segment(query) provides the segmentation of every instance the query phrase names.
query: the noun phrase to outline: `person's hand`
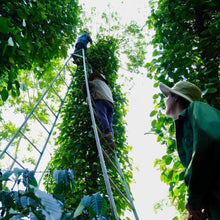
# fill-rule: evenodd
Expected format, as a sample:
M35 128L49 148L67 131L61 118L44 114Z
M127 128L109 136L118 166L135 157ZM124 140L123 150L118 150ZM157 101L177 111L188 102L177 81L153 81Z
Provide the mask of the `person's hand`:
M185 207L188 211L187 219L185 220L205 220L206 218L205 210L204 209L202 210L196 210L191 207L187 204L185 204Z

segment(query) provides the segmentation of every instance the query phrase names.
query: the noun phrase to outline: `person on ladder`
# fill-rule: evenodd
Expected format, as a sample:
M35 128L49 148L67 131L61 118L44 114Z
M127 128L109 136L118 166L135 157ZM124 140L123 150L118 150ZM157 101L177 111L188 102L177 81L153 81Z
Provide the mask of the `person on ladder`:
M115 143L113 139L114 135L113 126L112 127L114 108L114 101L113 99L111 90L108 85L109 84L104 75L99 73L96 70L94 73L89 76L89 85L91 90L91 94L95 103L95 109L104 133L104 137L101 137L101 143L103 143L105 138L108 143L109 147L110 145L109 153L113 153L113 152L115 148ZM82 90L86 95L86 87L84 83L82 86Z
M88 43L93 44L93 43L88 31L84 31L84 34L80 36L77 40L75 47L75 49L72 55L71 56L73 57L74 63L78 64L77 63L77 60L75 56L74 58L74 54L76 54L79 50L84 49L86 52L87 48L87 45Z

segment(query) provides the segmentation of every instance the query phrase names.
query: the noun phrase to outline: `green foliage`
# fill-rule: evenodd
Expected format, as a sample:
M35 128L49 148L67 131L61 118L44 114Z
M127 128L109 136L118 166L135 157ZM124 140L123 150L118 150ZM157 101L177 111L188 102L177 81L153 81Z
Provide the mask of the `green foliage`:
M92 218L97 217L103 219L107 219L102 217L107 215L107 203L105 199L99 194L101 193L96 193L91 196L84 196L81 201L74 214L74 218L75 218L83 214L84 213L88 213L89 218ZM87 212L85 212L84 208L87 208Z
M55 172L53 174L54 179L56 183L56 185L54 189L54 194L58 195L62 195L65 196L65 193L70 190L71 190L74 184L73 177L73 171L69 170L55 170Z
M109 13L107 14L104 12L99 15L96 10L96 8L92 8L90 13L88 17L88 12L87 10L86 15L82 14L83 18L83 24L91 30L97 31L97 35L96 37L98 41L104 37L102 36L110 36L114 38L114 40L118 40L118 49L117 56L120 60L120 67L125 68L129 71L133 73L141 73L142 69L140 68L144 66L145 55L147 54L146 48L147 44L146 41L146 37L147 33L145 33L146 29L145 30L145 25L142 27L139 26L136 21L132 21L128 24L122 24L121 19L118 13L113 11L109 4ZM105 64L105 59L109 56L103 57L98 56L97 59L93 59L94 62L98 64ZM94 24L92 21L92 17L96 17L100 24L98 31L97 28L94 28ZM104 67L104 68L101 72L108 74L108 67ZM107 61L106 65L114 65L114 59L109 62ZM100 51L101 49L103 54L105 52L104 48L99 47ZM111 45L111 40L106 39ZM114 57L109 57L110 60Z
M30 70L35 64L39 68L50 62L54 58L65 58L70 44L73 42L76 36L75 31L79 19L78 17L80 10L78 6L78 1L73 0L57 1L49 1L42 0L36 1L32 0L27 2L20 0L12 1L5 1L1 4L0 15L0 49L1 55L0 64L1 68L0 79L0 93L2 101L6 101L10 93L12 97L19 96L20 92L21 82L19 71L22 70Z
M40 220L51 219L63 220L76 218L80 215L80 219L103 219L116 220L112 215L107 215L107 204L106 200L102 197L100 193L96 193L89 196L84 196L81 201L73 216L71 213L64 209L65 205L65 194L68 189L73 189L74 182L73 179L73 170L57 170L54 172L55 188L53 196L45 192L38 189L36 184L36 180L34 176L34 171L23 170L16 168L12 171L8 171L4 173L0 172L0 188L1 186L0 199L1 205L0 209L1 219L20 219L24 217L31 217L31 219L36 219ZM8 181L13 182L13 186L11 190L3 186L3 182L7 182ZM24 188L25 186L25 190L20 190L21 186L22 182ZM13 190L17 184L18 190Z
M62 212L60 204L52 196L41 191L37 188L37 184L36 180L34 176L34 171L23 170L16 168L12 171L8 171L4 173L0 172L0 184L1 188L0 195L1 208L0 206L1 214L2 219L19 219L30 216L32 220L33 219L38 219L43 220L48 219L52 217L55 219L60 219ZM8 187L4 187L3 183L8 181L13 182L13 185L11 191ZM18 190L13 190L17 184ZM21 190L24 186L26 190ZM23 186L20 185L23 183Z
M147 52L145 48L146 48L147 45L145 37L146 37L143 32L143 31L136 22L132 21L131 22L131 23L125 27L123 39L121 39L121 45L124 49L122 53L126 55L128 60L127 65L127 70L131 72L140 73L140 72L139 68L144 66L145 56Z
M173 86L173 84L181 80L185 79L199 86L203 91L203 101L208 103L216 108L220 108L220 104L219 57L220 50L219 25L220 19L219 6L219 2L215 0L203 1L190 0L186 1L178 0L159 0L156 8L152 0L151 2L152 12L147 23L150 28L155 28L155 34L152 41L154 48L153 54L154 58L151 63L145 64L149 71L148 77L155 80L155 87L158 87L160 81L169 86ZM175 130L172 119L164 117L164 97L160 93L153 96L155 107L151 114L153 118L152 125L152 131L158 136L157 141L166 146L167 150L165 155L160 159L156 159L155 165L161 170L161 180L170 186L169 191L171 204L175 205L178 211L184 215L184 208L186 187L183 181L184 177L184 171L182 166L179 161L176 151L176 147L174 135Z
M9 142L18 129L19 123L23 122L27 117L48 87L54 79L60 69L61 69L62 65L61 61L57 60L51 60L50 64L45 64L46 70L33 66L30 71L25 71L23 70L19 71L20 78L22 82L22 88L21 95L15 98L9 97L6 103L1 107L2 113L2 118L0 121L0 128L2 131L0 134L0 148L4 150L5 144ZM11 145L12 149L11 154L16 159L19 155L22 160L28 161L31 164L35 164L36 162L33 155L33 152L30 154L34 147L29 144L27 148L25 146L24 141L22 145L23 136L19 135L18 136ZM37 131L35 129L34 136L32 132L35 125L36 126L36 117L30 117L28 123L24 126L23 131L29 138L34 144L39 143L39 135L42 141L42 135L41 130ZM40 104L38 108L35 110L35 114L38 118L44 125L51 124L51 112L45 104ZM54 112L58 111L60 100L58 96L50 89L44 99L46 103L50 105L50 107ZM62 90L67 88L61 78L58 78L54 84L54 89L59 93L57 94L62 94ZM12 169L15 163L15 162L11 160L6 163L2 162L4 165L4 169ZM65 72L61 76L65 78ZM42 74L39 78L39 74ZM68 80L66 77L66 83ZM8 167L5 167L7 163Z
M97 71L102 73L105 75L110 75L113 70L116 71L118 70L119 66L119 62L117 56L112 54L112 51L118 51L118 44L117 40L107 36L108 37L98 36L97 41L97 43L92 46L92 50L90 47L87 52L88 62L92 65L93 71Z
M94 194L98 196L97 192L101 192L104 198L108 197L103 177L93 132L89 110L87 103L85 101L85 97L81 90L81 86L84 82L84 72L82 68L78 67L77 73L72 84L65 106L62 112L62 122L59 126L60 130L60 134L56 144L59 146L54 155L48 167L49 171L68 169L74 170L74 176L75 188L65 193L66 204L65 209L69 210L73 213L80 213L87 206L81 204L77 211L72 207L77 207L81 200L86 195L90 195ZM126 146L125 137L124 116L126 112L126 98L121 94L120 86L116 84L117 77L118 63L116 56L117 48L118 48L116 39L108 37L103 37L95 44L89 47L87 52L88 56L87 57L93 68L100 71L105 70L104 75L107 71L106 77L112 90L115 103L115 110L113 123L113 127L115 134L114 138L117 144L116 149L121 165L122 164L126 180L128 184L132 181L132 167L128 155L129 147ZM123 215L123 212L126 210L127 206L126 202L122 200L120 196L113 190L117 209L119 215ZM108 165L108 171L110 176L119 187L124 193L124 189L116 171L115 171ZM45 178L48 192L53 193L54 187L54 181L51 175L48 174ZM96 62L97 57L102 57L107 62L105 63ZM95 203L91 203L93 212L98 213L94 207ZM108 64L108 62L112 62L113 61L115 65ZM108 209L108 216L112 212ZM105 48L105 50L101 50L100 48ZM112 44L108 44L110 40ZM98 202L96 207L99 207Z

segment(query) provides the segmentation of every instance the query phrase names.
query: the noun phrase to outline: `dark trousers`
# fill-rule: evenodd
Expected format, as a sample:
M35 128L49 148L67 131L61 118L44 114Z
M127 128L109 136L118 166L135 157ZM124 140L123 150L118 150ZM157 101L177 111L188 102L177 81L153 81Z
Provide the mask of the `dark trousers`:
M74 52L75 53L80 50L83 49L86 51L87 49L83 43L80 42L76 44Z
M102 128L104 132L104 134L109 134L109 132L112 136L113 138L114 134L112 124L113 121L114 105L110 102L106 100L95 100L96 112L101 124Z
M84 49L86 51L87 48L84 47L86 46L82 43L80 42L76 44L75 49L72 55L72 57L74 61L75 64L80 65L81 62L81 58L80 58L76 56L74 56L74 54L82 49ZM81 52L77 55L82 55L82 52Z

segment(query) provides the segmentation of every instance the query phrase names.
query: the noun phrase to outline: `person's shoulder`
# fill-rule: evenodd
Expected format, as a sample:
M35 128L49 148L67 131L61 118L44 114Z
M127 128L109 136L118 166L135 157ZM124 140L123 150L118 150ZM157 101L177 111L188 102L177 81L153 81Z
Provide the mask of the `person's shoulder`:
M209 115L213 113L218 113L216 114L220 115L220 111L217 109L206 103L200 101L197 101L193 102L190 104L188 109L190 109L188 110L194 114L200 114L204 116L204 115L209 114Z
M189 107L195 109L215 109L215 108L208 104L200 101L195 101L191 103L190 103Z
M95 79L90 82L92 82L96 85L100 85L103 84L103 81L99 79Z
M195 102L191 102L189 106L189 108L194 109L196 109L199 108L197 109L207 107L207 104L203 102L199 101L193 101Z

